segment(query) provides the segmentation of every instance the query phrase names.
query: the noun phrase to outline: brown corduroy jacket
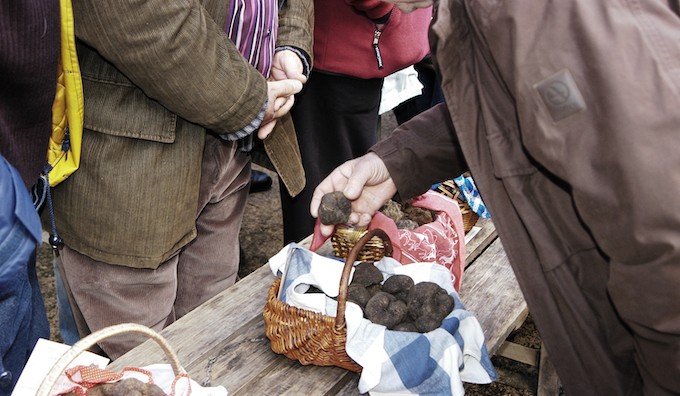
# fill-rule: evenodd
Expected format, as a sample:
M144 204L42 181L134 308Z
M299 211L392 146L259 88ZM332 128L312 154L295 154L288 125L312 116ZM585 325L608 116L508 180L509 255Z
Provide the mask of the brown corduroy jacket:
M109 263L142 268L155 268L196 236L195 223L202 154L207 130L222 134L238 131L255 119L266 100L267 89L265 80L257 70L247 63L224 32L228 8L226 0L180 1L151 0L142 2L73 0L73 4L79 57L85 96L85 127L80 169L53 191L55 219L58 231L71 247L95 259ZM296 195L305 184L295 133L291 123L284 118L265 143L267 153L291 193ZM312 54L313 0L287 0L280 13L279 46L288 45Z

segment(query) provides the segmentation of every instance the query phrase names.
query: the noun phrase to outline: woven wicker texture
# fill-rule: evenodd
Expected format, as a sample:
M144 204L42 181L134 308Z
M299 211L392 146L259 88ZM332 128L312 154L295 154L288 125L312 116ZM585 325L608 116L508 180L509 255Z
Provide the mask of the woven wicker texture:
M479 219L479 217L464 200L458 187L453 180L448 180L441 183L435 190L437 192L447 196L456 200L458 204L463 219L464 231L469 232Z
M348 356L345 349L347 334L345 319L345 311L349 279L353 265L362 249L372 238L377 237L382 241L384 255L390 256L392 252L392 247L389 239L385 232L379 229L366 231L349 252L340 281L337 312L335 317L308 310L298 308L282 302L277 297L281 278L277 278L269 290L268 299L263 312L267 336L271 342L272 350L304 365L335 366L355 372L361 372L361 367Z
M350 251L367 231L364 229L357 229L342 225L337 225L331 239L332 246L335 256L339 258L347 259ZM365 245L358 254L357 260L364 261L378 261L385 255L384 250L384 245L382 239L376 236L367 241Z

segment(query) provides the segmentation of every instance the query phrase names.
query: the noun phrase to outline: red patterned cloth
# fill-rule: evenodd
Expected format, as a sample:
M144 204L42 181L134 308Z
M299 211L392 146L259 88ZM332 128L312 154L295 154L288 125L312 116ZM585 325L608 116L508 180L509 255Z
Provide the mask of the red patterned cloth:
M413 230L400 230L392 219L379 212L374 215L368 229L380 228L386 232L393 244L393 252L392 257L403 264L418 262L435 262L448 268L451 274L454 287L458 292L461 285L465 259L464 226L458 203L454 200L439 193L429 191L413 200L412 205L432 210L438 213L433 222L421 226ZM310 250L315 251L327 240L319 233L317 222Z

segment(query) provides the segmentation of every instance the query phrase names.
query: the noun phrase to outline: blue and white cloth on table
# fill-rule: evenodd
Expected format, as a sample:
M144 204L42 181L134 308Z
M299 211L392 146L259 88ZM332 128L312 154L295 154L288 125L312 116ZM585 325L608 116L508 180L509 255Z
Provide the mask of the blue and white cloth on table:
M453 179L454 182L458 187L467 203L476 214L482 218L490 218L491 216L483 202L472 177L462 175Z
M452 285L450 272L443 266L433 263L416 263L403 265L387 256L374 264L381 270L384 278L397 274L412 276L415 283L430 281L438 284L454 297L455 306L440 328L428 333L403 332L388 330L383 326L372 323L364 318L361 308L352 302L347 302L345 314L347 326L347 355L363 368L358 386L361 393L370 392L373 396L385 393L433 395L464 395L463 382L478 383L489 383L497 378L486 349L484 335L477 319L465 309ZM269 264L273 273L284 277L279 297L284 303L336 317L337 303L333 298L338 297L340 278L345 261L318 255L297 244L290 244L270 259ZM306 293L312 286L320 289L324 293Z

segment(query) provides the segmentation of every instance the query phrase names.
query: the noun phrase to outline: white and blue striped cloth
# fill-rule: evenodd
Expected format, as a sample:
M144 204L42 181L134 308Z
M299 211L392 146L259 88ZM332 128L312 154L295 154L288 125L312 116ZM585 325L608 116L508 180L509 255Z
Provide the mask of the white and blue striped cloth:
M482 218L490 218L491 216L483 202L472 177L462 175L453 179L454 182L458 187L462 194L464 199L473 211Z
M384 279L395 274L404 274L412 277L415 282L432 281L444 288L455 300L455 307L439 328L429 333L420 333L392 331L364 319L361 309L354 303L348 301L345 314L347 326L347 354L363 368L359 382L360 393L369 392L373 395L388 394L464 395L463 382L478 383L489 383L497 378L486 349L483 332L476 318L464 308L452 284L450 272L443 266L432 263L416 263L404 265L388 257L374 264L383 272ZM337 311L337 303L333 298L338 296L340 279L344 262L334 258L323 257L296 244L290 244L269 260L269 264L273 274L284 276L279 298L288 304L334 316ZM306 293L312 286L320 289L324 293Z

